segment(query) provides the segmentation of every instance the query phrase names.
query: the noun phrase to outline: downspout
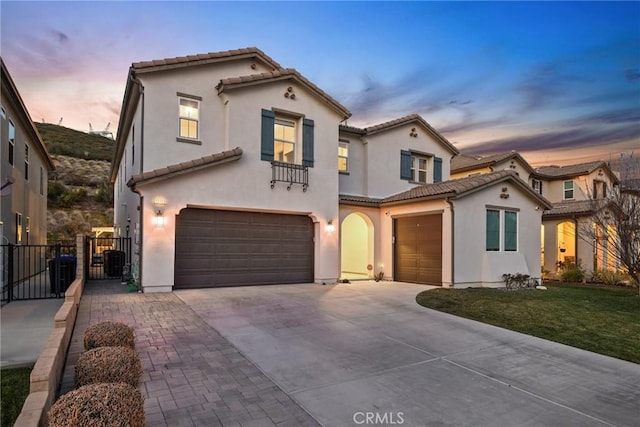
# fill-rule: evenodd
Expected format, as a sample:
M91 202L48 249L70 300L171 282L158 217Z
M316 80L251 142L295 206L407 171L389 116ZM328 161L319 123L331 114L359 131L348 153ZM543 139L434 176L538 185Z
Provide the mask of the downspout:
M138 247L138 257L139 261L138 270L140 286L142 286L142 274L143 244L144 227L143 216L143 204L144 198L136 188L135 185L131 187L132 192L136 193L139 197L138 210L138 219L140 226L138 233L139 244ZM145 99L144 86L138 77L133 77L133 82L139 86L142 105L141 106L140 143L140 147L139 174L143 173L144 153L144 134L145 112Z
M452 203L449 196L444 200L449 204L451 215L451 273L451 288L455 288L455 275L454 277L455 269L455 221L454 208L453 201Z

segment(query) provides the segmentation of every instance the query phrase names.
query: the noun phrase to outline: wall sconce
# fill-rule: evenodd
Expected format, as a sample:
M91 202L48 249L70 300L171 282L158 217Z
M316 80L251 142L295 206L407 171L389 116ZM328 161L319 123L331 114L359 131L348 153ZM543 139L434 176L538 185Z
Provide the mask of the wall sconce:
M331 233L335 231L335 227L333 224L332 220L330 220L327 223L326 227L325 225L325 231Z
M155 227L159 228L164 227L166 220L165 222L164 212L163 208L167 205L167 199L160 197L156 197L153 201L155 215L152 219L152 223L153 223Z

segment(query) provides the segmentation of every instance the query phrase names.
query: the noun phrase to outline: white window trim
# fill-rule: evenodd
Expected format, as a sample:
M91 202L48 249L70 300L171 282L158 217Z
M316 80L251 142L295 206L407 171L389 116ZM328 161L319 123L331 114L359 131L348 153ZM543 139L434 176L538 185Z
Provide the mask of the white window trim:
M573 180L567 180L563 181L563 200L575 200L575 181ZM572 197L566 197L567 190L572 192ZM565 186L566 183L571 183L571 189L567 189Z
M8 138L9 143L11 150L10 150L12 155L8 158L9 164L13 167L15 167L16 147L15 141L16 139L16 130L15 125L11 119L9 119ZM11 138L11 129L13 129L13 138Z
M29 170L29 163L30 149L28 144L25 144L25 148L24 165L25 169L24 170L25 181L29 182L29 175L30 177Z
M542 194L542 180L536 179L535 179L536 178L532 179L532 187L536 193L537 192L538 194Z
M498 211L499 223L499 250L488 250L487 247L486 237L487 231L485 228L485 252L494 253L515 253L519 252L520 244L520 226L519 210L511 208L504 208L493 206L485 206L485 219L486 217L486 212L490 210L493 211ZM506 222L505 215L507 212L516 214L516 250L506 250L505 246L506 228Z
M413 152L411 152L411 174L413 179L410 180L410 182L424 184L428 183L428 173L430 161L431 157L429 156ZM425 160L425 170L419 169L419 159ZM424 171L425 175L425 181L420 181L419 177L420 171Z
M349 171L349 141L345 140L339 140L339 146L338 144L339 149L341 148L345 148L347 153L347 155L342 157L339 153L338 155L338 159L344 158L346 161L346 167L344 170L340 169L339 170L340 173L348 173Z
M181 142L195 142L199 141L200 137L200 128L201 106L201 102L202 98L194 96L178 93L178 133L177 140ZM180 115L181 101L183 100L193 102L197 104L198 119L190 117ZM196 136L194 137L185 136L181 135L181 120L183 119L196 122Z
M279 114L276 110L274 120L274 138L273 145L274 160L279 162L299 165L302 164L302 133L302 118L283 114ZM276 157L277 153L275 145L279 141L285 143L293 143L294 147L293 160L291 163L284 160L277 160ZM278 139L276 135L275 127L280 122L293 123L294 133L294 142L290 141Z

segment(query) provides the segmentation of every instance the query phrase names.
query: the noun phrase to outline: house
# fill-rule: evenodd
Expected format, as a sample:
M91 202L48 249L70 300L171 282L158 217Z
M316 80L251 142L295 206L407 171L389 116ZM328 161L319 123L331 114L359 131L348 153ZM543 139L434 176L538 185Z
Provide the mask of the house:
M488 173L503 170L512 170L522 179L527 180L530 175L534 173L534 169L529 164L520 154L515 151L508 152L485 156L472 156L460 154L453 158L451 164L451 178L455 179L483 173Z
M3 60L0 57L1 73L0 137L2 149L0 162L1 204L0 210L1 214L0 223L2 230L2 244L35 245L44 245L47 241L47 196L48 174L55 169L53 163L39 133L35 127L13 80Z
M135 63L129 69L110 177L114 187L114 216L116 236L131 231L144 292L158 292L181 288L283 283L333 283L340 278L371 278L375 276L396 280L451 286L502 286L502 274L519 272L537 275L539 268L539 230L542 212L552 206L513 171L503 171L451 181L450 161L459 151L417 114L365 128L348 126L349 110L294 69L284 68L258 48L245 49Z
M610 255L608 239L615 235L615 230L611 229L598 234L607 235L609 238L599 238L595 242L589 229L595 227L593 216L600 209L614 209L609 200L614 191L618 191L619 180L605 161L595 161L564 166L547 166L536 168L531 177L532 186L553 203L553 208L543 214L542 234L543 238L542 259L543 269L553 274L558 272L567 264L579 264L587 273L599 269L618 270L619 266L617 261Z

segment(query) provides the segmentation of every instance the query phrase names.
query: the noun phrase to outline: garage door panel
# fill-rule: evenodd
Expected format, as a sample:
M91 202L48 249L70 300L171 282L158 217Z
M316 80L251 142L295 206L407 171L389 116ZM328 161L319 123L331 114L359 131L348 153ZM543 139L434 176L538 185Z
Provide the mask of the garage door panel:
M395 239L394 252L394 276L395 280L417 283L442 285L442 214L434 214L394 219L394 235Z
M187 208L177 218L176 235L175 288L181 288L286 283L303 283L313 281L313 224L309 217L305 216L249 212L225 211Z

